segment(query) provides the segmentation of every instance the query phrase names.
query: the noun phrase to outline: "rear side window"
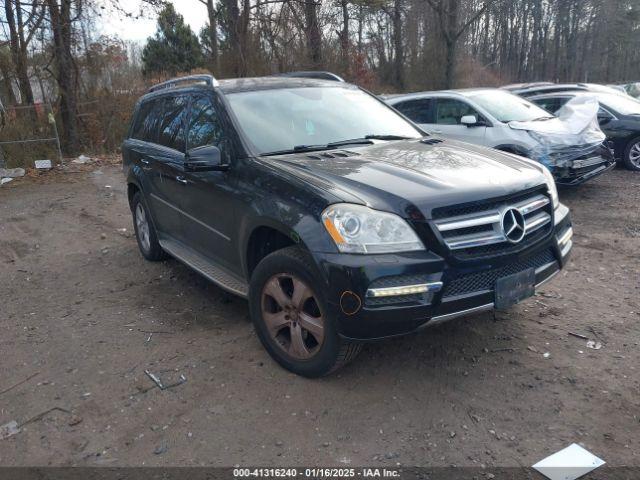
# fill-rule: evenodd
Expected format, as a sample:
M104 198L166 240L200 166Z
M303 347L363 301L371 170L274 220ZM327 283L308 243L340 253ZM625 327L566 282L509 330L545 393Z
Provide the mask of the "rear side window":
M185 124L188 111L188 97L181 94L180 96L166 97L163 102L163 111L158 124L159 136L158 143L169 148L182 152L185 152Z
M223 137L223 133L221 123L211 99L206 96L198 96L193 99L191 110L191 118L189 123L188 138L187 144L189 150L200 147L209 145L218 146L222 143Z
M462 116L472 115L476 116L479 120L480 116L476 110L467 103L453 99L437 99L437 106L436 123L444 125L460 125Z
M155 143L157 139L157 132L156 128L158 117L161 112L162 100L160 99L156 99L145 102L141 105L134 124L132 134L132 138L139 140Z
M418 100L413 100L402 102L394 106L399 111L416 123L421 124L425 124L434 123L433 101L430 99L420 99Z

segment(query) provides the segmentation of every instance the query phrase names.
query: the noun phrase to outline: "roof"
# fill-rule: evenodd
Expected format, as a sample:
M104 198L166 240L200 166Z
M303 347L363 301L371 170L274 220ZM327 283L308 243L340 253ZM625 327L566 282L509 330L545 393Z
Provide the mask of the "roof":
M468 88L464 89L432 91L427 91L395 95L389 95L382 97L386 100L392 103L397 103L401 101L413 99L418 99L426 97L448 95L463 97L469 97L482 92L495 92L497 91L507 93L506 91L495 88Z
M284 76L269 76L267 77L239 78L219 80L219 90L226 94L230 93L285 88L318 87L349 87L356 88L351 85L336 81Z
M242 92L286 88L321 87L358 88L353 85L333 80L323 80L307 78L280 76L267 76L265 77L260 77L240 78L217 80L214 88L226 94ZM188 83L183 85L177 85L150 91L141 97L140 101L145 101L153 97L165 95L175 92L185 93L190 92L207 90L212 88L212 86L204 83Z

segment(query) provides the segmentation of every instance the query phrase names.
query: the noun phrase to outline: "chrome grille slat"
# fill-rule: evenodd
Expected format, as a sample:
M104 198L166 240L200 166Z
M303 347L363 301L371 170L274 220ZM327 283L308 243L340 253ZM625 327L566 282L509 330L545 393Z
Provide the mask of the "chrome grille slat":
M526 222L526 234L531 233L539 229L548 224L551 220L551 216L545 212L539 214L527 219Z
M535 233L552 223L552 208L550 198L539 190L531 193L527 196L523 193L510 196L515 200L492 201L485 210L462 215L440 218L434 222L437 229L440 233L446 246L454 253L464 250L467 256L473 254L473 249L480 247L490 246L494 249L501 248L499 244L505 244L505 249L510 246L514 247L517 243L512 243L508 240L502 227L503 215L510 209L515 209L521 213L524 218L524 237L520 243L526 243L529 238L541 238Z
M550 199L542 195L540 195L532 200L528 200L519 204L515 206L523 215L527 215L527 214L544 207L550 203Z
M470 248L470 247L495 244L504 242L506 239L504 235L493 232L490 234L475 234L464 236L453 237L447 241L449 248L454 249Z
M501 221L501 219L498 213L487 216L487 215L480 216L476 215L463 216L437 223L438 228L441 232L455 230L477 226L490 224Z

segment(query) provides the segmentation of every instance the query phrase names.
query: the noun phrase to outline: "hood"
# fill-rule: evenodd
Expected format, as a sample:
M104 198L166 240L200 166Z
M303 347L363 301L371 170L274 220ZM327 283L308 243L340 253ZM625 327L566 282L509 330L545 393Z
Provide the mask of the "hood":
M367 205L375 209L394 212L404 217L415 217L416 206L425 218L430 218L432 209L440 207L504 196L545 184L542 167L533 162L517 156L460 142L429 137L423 140L398 141L379 143L375 145L345 150L286 155L270 158L274 165L329 191L342 201Z

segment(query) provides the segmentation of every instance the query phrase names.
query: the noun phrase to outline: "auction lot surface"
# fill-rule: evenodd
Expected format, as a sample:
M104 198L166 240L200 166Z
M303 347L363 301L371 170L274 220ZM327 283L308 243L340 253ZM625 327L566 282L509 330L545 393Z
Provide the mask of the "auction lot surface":
M534 297L507 313L477 315L427 330L420 334L368 346L354 363L332 377L310 381L285 372L269 358L252 331L246 301L230 296L175 260L148 264L137 251L120 168L103 162L77 172L17 180L0 188L0 424L28 422L19 433L0 441L0 465L172 465L253 466L290 465L527 466L577 441L612 466L640 466L640 378L640 175L618 169L575 190L561 192L561 199L572 208L576 233L573 257L567 269ZM187 382L161 392L143 371L158 374L167 385L184 376ZM568 334L578 333L603 344L600 350L587 348L586 341Z

